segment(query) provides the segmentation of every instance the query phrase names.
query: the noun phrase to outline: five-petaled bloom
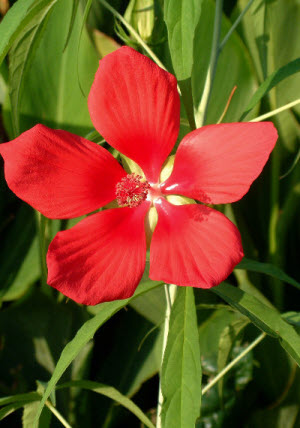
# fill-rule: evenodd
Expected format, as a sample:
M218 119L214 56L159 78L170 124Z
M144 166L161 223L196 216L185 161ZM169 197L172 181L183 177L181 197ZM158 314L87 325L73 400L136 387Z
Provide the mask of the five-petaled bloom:
M137 164L143 172L126 171L107 150L83 138L61 130L53 130L39 124L12 141L1 145L0 151L5 161L5 176L10 189L18 196L46 216L55 219L73 218L89 213L117 200L119 207L106 209L85 218L72 228L58 233L50 245L47 256L48 284L77 302L92 305L107 301L128 298L133 294L142 277L145 267L147 245L150 246L150 279L181 285L208 288L217 285L227 277L243 256L240 234L236 227L221 213L205 205L229 203L239 200L262 170L276 142L277 133L272 123L232 123L205 126L186 135L179 145L171 175L162 181L161 170L177 140L180 123L180 101L175 77L160 68L149 59L131 48L123 47L101 60L88 99L88 105L93 125L110 145ZM149 235L149 211L158 217L153 234ZM175 198L169 195L185 196Z

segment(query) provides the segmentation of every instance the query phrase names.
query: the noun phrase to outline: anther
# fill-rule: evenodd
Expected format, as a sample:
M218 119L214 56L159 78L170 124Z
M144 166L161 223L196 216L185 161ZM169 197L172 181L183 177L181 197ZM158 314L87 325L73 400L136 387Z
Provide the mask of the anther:
M116 195L117 201L119 206L124 207L128 206L130 208L139 206L147 197L148 191L151 187L147 181L142 181L142 177L134 173L132 174L128 174L126 177L122 178L120 182L116 186Z

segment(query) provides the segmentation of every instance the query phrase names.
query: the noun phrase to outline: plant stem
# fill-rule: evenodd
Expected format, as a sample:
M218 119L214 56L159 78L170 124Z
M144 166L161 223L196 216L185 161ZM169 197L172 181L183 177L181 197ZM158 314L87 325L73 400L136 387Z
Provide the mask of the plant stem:
M47 221L49 220L40 213L36 211L37 228L38 234L40 259L41 273L41 279L42 287L46 287L47 285L47 275L46 254L46 233Z
M286 110L291 108L300 103L300 99L298 99L294 101L278 108L260 116L249 121L252 122L257 122L262 121L268 118L278 114Z
M197 127L201 127L205 123L209 101L211 93L213 82L215 75L217 63L219 55L219 42L221 30L222 10L223 0L216 0L215 14L214 23L213 36L210 60L207 73L202 96L198 110L195 115Z
M219 49L219 53L221 52L228 40L236 28L239 24L243 17L246 13L250 7L254 0L249 0L249 1L246 6L240 14L229 30L224 38L220 44Z
M68 428L72 428L71 426L63 417L51 403L47 400L45 403L46 405L50 410L62 424L64 427Z
M170 318L172 305L175 299L176 291L176 286L172 284L165 284L164 286L166 298L166 309L164 326L164 330L162 350L161 369L162 369L163 362L165 350L166 348L169 329ZM160 372L159 392L158 396L157 415L157 419L156 428L162 428L161 413L163 400L163 396L161 386L161 374Z
M202 395L206 394L208 390L212 388L232 367L236 364L249 352L256 346L266 337L266 333L263 332L263 333L254 340L246 349L227 365L213 380L202 389Z

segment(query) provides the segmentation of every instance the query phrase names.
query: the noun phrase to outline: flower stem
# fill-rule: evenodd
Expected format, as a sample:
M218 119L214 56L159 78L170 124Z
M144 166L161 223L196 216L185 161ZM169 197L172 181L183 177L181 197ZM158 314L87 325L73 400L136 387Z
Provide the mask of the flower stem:
M173 303L175 299L176 291L176 286L172 284L165 284L164 286L166 298L166 309L164 325L164 330L162 350L161 368L162 369L163 362L165 350L166 348L169 329L171 310ZM157 415L157 419L156 428L162 428L161 413L163 400L163 396L161 386L161 370L160 371L159 393L158 396Z
M210 97L216 70L217 63L219 55L219 42L221 30L223 0L216 0L215 14L214 23L213 36L210 60L207 73L202 96L198 110L195 115L197 127L202 127L205 123L209 101Z
M62 424L65 428L72 428L71 426L63 417L53 405L47 400L45 403L46 405L50 410Z
M46 254L46 233L47 221L49 220L40 213L36 211L37 230L38 232L39 247L41 272L41 279L42 286L43 288L44 286L46 290L47 280L47 275Z
M202 389L202 395L206 394L208 390L212 388L232 367L236 364L249 352L256 346L266 337L266 333L263 332L263 333L254 340L246 349L228 364L213 380Z
M249 121L252 122L257 122L262 121L268 118L278 114L286 110L291 108L300 103L300 98L292 102L278 108L260 116Z

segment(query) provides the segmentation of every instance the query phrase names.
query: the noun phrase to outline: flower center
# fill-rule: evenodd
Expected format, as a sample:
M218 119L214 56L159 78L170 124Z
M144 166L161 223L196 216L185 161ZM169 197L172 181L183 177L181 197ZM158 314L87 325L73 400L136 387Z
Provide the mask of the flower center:
M119 206L123 207L127 206L131 208L139 206L147 197L148 192L150 188L150 184L146 181L142 181L142 176L132 173L121 179L121 180L116 186L116 195L117 201Z

